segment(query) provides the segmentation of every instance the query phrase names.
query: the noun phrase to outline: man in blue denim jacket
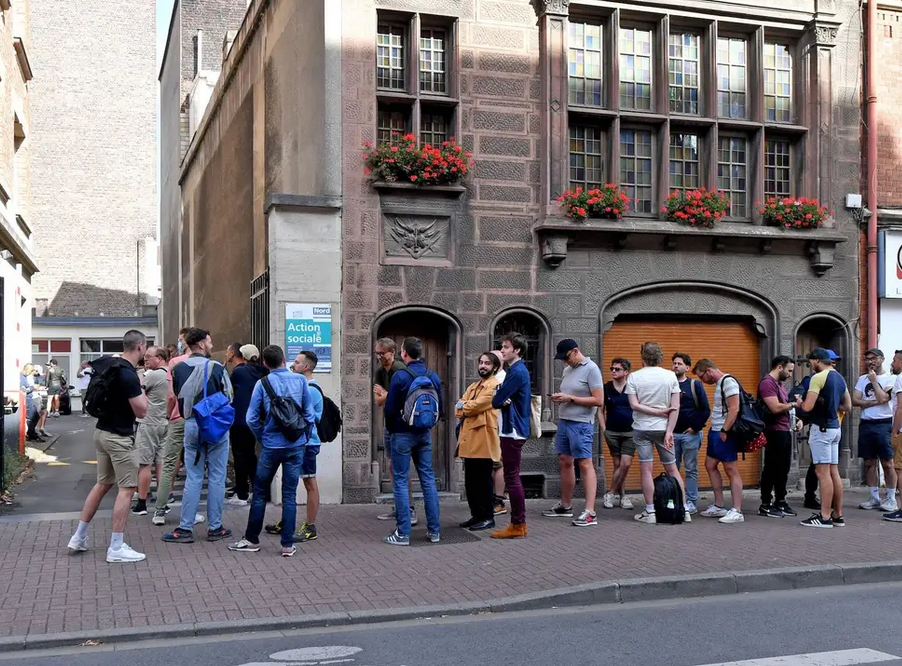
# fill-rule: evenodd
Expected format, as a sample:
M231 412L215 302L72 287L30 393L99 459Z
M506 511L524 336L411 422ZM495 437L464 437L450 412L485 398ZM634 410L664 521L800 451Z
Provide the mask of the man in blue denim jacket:
M306 445L315 426L315 417L312 403L308 396L308 383L304 375L289 372L285 365L284 351L278 346L270 345L263 350L263 364L271 371L267 377L258 381L254 389L246 416L246 423L262 446L262 451L257 464L252 502L244 538L228 547L231 551L256 552L260 550L259 536L263 528L266 500L266 490L270 485L280 465L282 466L282 521L281 540L283 557L292 557L296 551L293 538L297 511L296 494ZM269 380L273 391L278 396L291 398L302 410L304 420L308 426L307 432L294 442L289 441L279 429L270 409L271 402L263 385L264 380Z
M386 544L404 546L409 545L411 525L410 501L408 479L411 458L414 463L419 477L424 499L429 540L434 543L440 542L439 508L436 482L432 465L432 447L431 430L415 429L405 422L402 416L409 389L415 377L428 376L436 389L440 416L444 414L441 380L435 372L427 368L423 359L423 346L419 338L404 339L400 355L407 367L394 373L391 379L384 407L385 425L391 436L391 447L392 475L397 527L393 533L383 539Z

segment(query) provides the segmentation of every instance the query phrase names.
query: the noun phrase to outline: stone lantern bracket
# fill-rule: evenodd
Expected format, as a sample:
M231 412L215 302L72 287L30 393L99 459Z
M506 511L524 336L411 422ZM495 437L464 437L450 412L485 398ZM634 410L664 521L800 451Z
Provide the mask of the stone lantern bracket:
M763 226L737 222L721 222L714 229L694 228L668 221L639 218L626 218L618 220L590 219L583 222L575 222L567 218L548 218L534 228L545 263L551 268L558 268L566 259L570 245L585 248L608 248L617 251L632 247L656 247L663 252L673 252L679 249L693 249L701 251L767 255L772 254L807 256L813 273L819 277L825 275L833 266L837 245L849 239L835 229L789 230L777 227Z

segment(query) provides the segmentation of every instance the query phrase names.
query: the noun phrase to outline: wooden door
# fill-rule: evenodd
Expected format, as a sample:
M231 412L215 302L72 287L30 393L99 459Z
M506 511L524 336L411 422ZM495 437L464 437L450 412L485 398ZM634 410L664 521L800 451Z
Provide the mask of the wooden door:
M663 367L670 368L672 355L677 352L687 353L694 363L700 358L710 358L724 372L735 376L749 393L756 395L759 379L759 340L748 324L737 322L673 321L648 321L616 321L603 338L603 371L606 381L610 380L609 369L613 357L622 357L630 360L634 371L642 367L640 349L643 342L654 341L661 345L665 358ZM761 466L761 452L756 452L739 459L740 473L746 486L758 486ZM710 481L704 469L705 452L707 447L707 427L698 458L700 487L710 487ZM637 461L631 467L626 482L627 489L633 491L642 489ZM610 454L607 447L603 446L607 482L610 487L613 470ZM714 386L706 385L705 388L713 410ZM658 475L663 469L656 456L653 475Z
M448 322L439 316L421 312L399 313L385 321L380 327L377 337L388 337L394 339L398 348L396 358L400 360L400 351L403 340L407 337L418 337L424 344L424 358L427 366L438 374L441 380L446 415L441 419L433 432L433 466L439 491L447 490L450 458L449 443L452 439L449 432L449 400L455 400L456 396L450 395L450 331ZM392 492L389 474L390 462L387 458L382 442L384 430L381 409L374 419L375 435L381 446L382 492ZM415 490L420 487L412 468L411 473Z

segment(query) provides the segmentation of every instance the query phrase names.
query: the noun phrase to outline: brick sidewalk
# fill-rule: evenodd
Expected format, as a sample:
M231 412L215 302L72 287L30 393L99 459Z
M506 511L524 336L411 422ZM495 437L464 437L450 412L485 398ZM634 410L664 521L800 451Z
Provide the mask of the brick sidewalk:
M881 521L881 514L854 509L862 494L847 495L846 529L820 530L803 528L793 519L770 519L751 514L758 504L747 497L747 523L730 527L698 516L690 526L643 526L632 521L633 511L601 511L599 527L582 529L571 527L568 521L542 518L540 513L549 503L531 502L528 509L529 538L508 543L489 539L487 532L464 543L451 543L461 531L455 525L468 516L464 505L442 506L443 544L404 548L390 547L379 542L392 526L374 519L385 507L352 505L323 507L318 523L320 539L300 546L295 558L280 558L278 538L263 534L264 549L258 554L230 553L226 542L171 546L159 540L162 529L130 516L126 538L133 547L147 554L147 561L134 565L108 565L104 559L110 528L109 519L97 519L91 529L91 551L78 556L67 556L66 545L75 521L0 521L0 543L4 543L3 576L0 580L0 636L96 630L395 608L487 600L611 579L750 570L778 567L898 560L902 545L902 526ZM228 508L224 524L240 535L246 523L247 509ZM426 539L423 512L412 536L418 541ZM278 517L278 509L269 506L268 518ZM802 504L799 497L791 498L794 507Z

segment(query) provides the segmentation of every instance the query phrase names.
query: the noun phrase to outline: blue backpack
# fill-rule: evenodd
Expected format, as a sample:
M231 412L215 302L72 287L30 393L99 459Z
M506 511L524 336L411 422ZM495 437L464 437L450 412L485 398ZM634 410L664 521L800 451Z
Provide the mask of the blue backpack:
M210 362L207 362L204 367L203 390L203 399L193 406L193 413L199 428L199 438L201 443L218 443L228 431L234 422L235 412L227 396L222 392L218 392L213 395L209 396L207 390Z
M402 414L402 420L413 430L430 430L437 424L439 417L439 401L437 388L429 375L417 376L410 368L405 369L413 378L407 393Z

